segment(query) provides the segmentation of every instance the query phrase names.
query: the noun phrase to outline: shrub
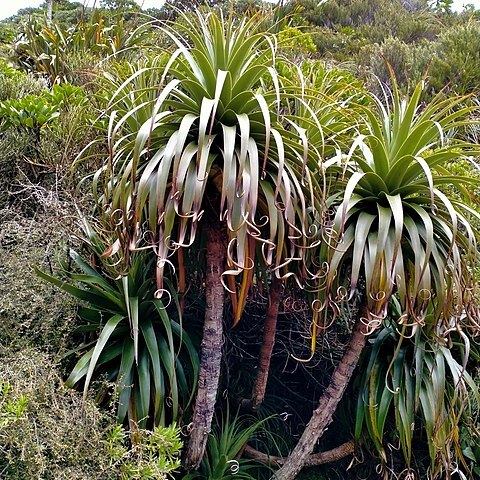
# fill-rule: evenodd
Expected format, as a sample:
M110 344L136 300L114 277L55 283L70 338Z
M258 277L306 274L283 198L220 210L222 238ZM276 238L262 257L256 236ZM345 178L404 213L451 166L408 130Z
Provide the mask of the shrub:
M280 47L287 52L292 52L293 55L315 53L316 51L316 47L310 34L299 29L300 28L288 27L278 33L278 39Z
M0 115L0 126L6 127L9 120L17 119L20 123L20 112L16 113L12 111L16 103L21 102L24 97L41 95L45 91L46 85L42 80L26 74L12 67L10 63L0 58L0 105L2 105ZM0 151L2 152L0 156L0 209L7 203L11 186L17 174L17 168L26 154L29 148L29 138L25 131L21 132L16 128L5 131L0 134Z
M67 348L69 334L73 328L74 304L68 297L47 284L39 281L34 275L32 266L40 264L61 253L63 244L62 235L63 230L61 226L67 227L65 220L68 216L61 203L55 201L52 194L38 187L33 187L28 193L37 210L46 209L49 213L49 217L38 212L35 218L25 218L12 209L1 211L2 223L0 234L0 345L9 345L14 350L34 345L49 352L61 352Z
M304 16L311 24L330 28L334 30L339 30L343 27L353 27L362 36L372 42L380 43L390 36L394 36L408 43L424 38L433 38L438 29L437 25L432 14L425 9L425 2L418 2L418 6L411 9L407 8L407 3L398 0L387 2L383 0L330 0L326 2L320 2L309 0L302 0L301 4L304 8Z
M59 116L58 106L41 96L35 95L28 95L18 100L12 99L0 103L0 114L1 126L3 130L10 128L18 128L34 135L34 139L37 144L40 140L40 135L45 126Z
M436 56L430 72L432 86L440 90L444 85L449 84L449 87L458 94L466 94L477 90L480 79L480 53L478 46L480 43L480 23L477 21L471 21L463 25L456 25L446 30L440 35L438 43L436 47Z
M16 176L18 159L19 160L27 149L28 139L26 135L12 131L0 135L0 150L2 153L0 156L0 209L5 208L9 202L12 185Z
M357 31L350 27L345 27L338 30L331 29L327 27L316 27L312 32L311 36L319 55L323 57L331 57L339 61L346 61L351 59L353 55L356 55L366 41Z
M434 50L434 44L431 42L424 42L417 44L410 45L394 37L390 37L380 44L367 45L360 50L358 60L362 73L369 81L371 89L376 90L379 81L385 85L391 85L391 74L387 65L391 67L398 83L405 91L410 86L414 86L422 79L435 55Z
M7 62L0 58L0 101L4 101L10 99L18 99L30 94L38 94L45 90L46 85L42 80L22 72L14 68Z
M183 444L180 438L180 432L175 424L168 427L155 427L154 431L142 430L136 430L131 434L135 439L134 444L130 445L128 433L123 426L118 425L110 429L102 443L107 446L111 465L121 472L122 479L149 479L164 480L180 467L179 454Z
M51 356L34 349L26 349L20 352L0 351L0 447L0 469L3 478L22 480L41 478L45 480L142 479L162 480L179 467L179 453L182 443L179 437L179 430L175 425L165 428L158 428L151 432L136 429L133 447L128 433L121 426L117 426L109 413L100 411L90 399L85 400L75 391L64 387Z
M7 147L20 136L21 144L13 146L17 153L12 155L11 148L1 149L4 153L1 170L6 169L10 185L17 176L25 176L30 181L52 187L52 182L45 183L45 175L55 174L54 180L58 187L59 178L70 177L70 169L75 157L89 141L90 126L93 122L92 103L87 101L86 95L82 88L66 83L55 85L51 90L44 89L31 95L19 90L17 94L0 102L0 129L3 134L0 140ZM15 73L11 75L11 79L18 78L18 83L29 76L12 69Z
M82 402L81 397L74 391L63 388L57 372L53 366L51 357L37 350L28 349L14 354L5 350L0 353L0 376L2 383L0 402L2 415L0 423L0 470L6 478L21 480L37 478L56 480L89 480L102 477L98 475L109 467L108 449L102 442L105 428L114 423L108 414L100 412L91 401Z

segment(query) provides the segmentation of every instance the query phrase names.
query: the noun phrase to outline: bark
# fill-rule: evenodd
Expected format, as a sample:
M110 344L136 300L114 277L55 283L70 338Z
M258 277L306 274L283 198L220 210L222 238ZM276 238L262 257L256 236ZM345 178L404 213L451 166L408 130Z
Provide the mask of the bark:
M211 425L216 399L221 366L222 348L224 298L225 294L221 280L221 276L224 270L225 246L222 230L218 221L206 221L205 231L207 239L206 250L206 307L201 348L201 357L198 384L198 390L194 410L185 462L186 469L197 469L204 453Z
M294 480L299 472L306 464L308 457L312 452L316 443L332 420L333 415L342 397L355 369L357 363L367 341L367 328L362 318L366 317L364 309L361 307L351 337L344 354L334 371L329 385L321 397L319 403L296 446L281 468L272 476L272 480Z
M275 342L275 338L277 321L282 292L282 281L274 275L270 286L269 297L269 303L265 319L262 345L260 350L258 367L256 379L252 391L252 398L242 400L242 406L249 409L256 410L260 407L264 398L267 384L271 358Z
M307 467L316 466L334 462L346 457L354 453L354 441L349 441L329 451L327 451L310 455L306 458L304 466ZM244 448L244 455L249 458L251 458L268 465L281 466L288 460L288 457L284 457L272 456L259 451L248 445Z

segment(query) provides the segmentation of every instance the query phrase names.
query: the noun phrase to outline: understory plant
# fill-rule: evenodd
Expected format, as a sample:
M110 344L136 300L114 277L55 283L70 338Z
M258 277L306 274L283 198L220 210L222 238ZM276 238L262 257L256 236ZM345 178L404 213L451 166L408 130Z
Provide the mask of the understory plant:
M134 253L129 271L119 277L111 261L105 259L105 247L100 238L89 225L84 223L86 237L83 242L89 256L85 258L70 249L70 257L75 266L75 270L66 269L60 274L66 278L50 275L37 269L38 275L84 303L77 311L82 323L76 331L86 333L88 340L86 344L75 351L84 351L65 383L72 388L82 381L85 399L92 380L103 376L107 383L114 382L118 402L117 417L120 422L129 421L130 427L164 426L180 419L192 398L198 375L198 359L196 349L182 326L181 314L176 296L171 296L169 305L155 296L156 288L151 275L154 260L145 250Z
M242 416L238 411L232 419L228 404L226 410L222 415L220 421L209 435L205 453L198 471L186 475L183 480L231 480L235 479L250 480L255 480L260 464L252 460L241 458L242 453L248 442L254 440L264 429L265 424L271 417L264 418L260 420L250 416Z
M87 97L81 88L65 83L61 85L55 85L50 89L45 88L37 94L30 94L16 98L9 98L0 102L0 130L6 138L18 136L25 136L26 143L22 157L24 165L17 158L15 163L23 174L37 184L42 173L43 174L54 172L65 175L66 161L58 150L62 143L69 144L73 139L78 140L75 130L80 127L68 123L73 117L77 122L88 123L89 114L86 110ZM82 136L85 135L86 126L82 125Z
M118 425L108 430L102 443L107 447L109 457L113 469L120 472L122 480L136 479L147 480L164 480L168 478L173 478L173 474L179 469L180 465L179 457L182 446L179 429L174 423L167 427L156 426L153 430L137 429L133 432L127 432L122 425ZM133 444L130 438L134 438Z
M34 143L38 144L42 130L60 115L60 109L69 110L86 104L86 96L83 90L79 87L65 83L61 85L54 85L51 90L45 89L40 93L36 95L32 94L26 95L20 98L11 98L0 102L0 126L2 130L13 128L17 128L26 132L34 134Z
M33 274L31 266L44 262L48 265L51 258L61 255L66 244L61 227L68 227L68 210L53 195L42 197L45 192L38 188L38 209L35 218L26 218L18 208L13 207L1 209L2 226L0 230L0 307L0 347L7 347L13 350L22 350L33 346L51 354L56 353L61 355L71 347L69 333L74 328L75 304L68 296L45 282L38 283L38 278ZM32 195L37 193L34 189Z
M166 480L179 468L179 455L182 444L179 428L173 424L168 427L155 427L152 431L136 428L131 437L123 426L116 424L114 417L107 411L99 409L92 398L83 399L79 393L62 385L59 368L52 356L30 348L20 351L0 350L0 375L2 379L0 386L0 470L4 478L20 479L41 478L56 480L87 480L107 478L114 480L153 479Z
M2 129L17 128L32 134L36 144L40 143L40 136L43 129L56 118L59 116L58 105L50 103L43 95L40 96L28 95L18 100L9 100L5 101L0 104L0 119Z
M98 409L90 397L85 402L77 392L62 385L59 367L52 356L31 347L16 351L0 348L0 376L2 383L0 394L0 469L2 477L16 479L38 478L84 480L98 478L102 475L112 478L119 478L111 467L108 451L102 442L105 438L105 430L114 427L114 420L111 415Z
M478 391L474 381L465 368L469 346L464 334L462 339L456 332L450 341L431 337L424 331L432 328L433 315L427 315L425 329L418 329L413 336L406 334L406 327L393 320L386 321L383 329L379 331L370 347L365 360L362 382L357 404L355 436L358 443L367 438L371 440L384 467L389 463L385 445L388 436L387 424L393 416L395 428L394 439L398 441L408 471L413 471L413 450L420 425L424 428L430 461L429 470L431 474L450 469L455 456L466 474L471 474L460 444L460 424L470 422L471 402L478 403Z

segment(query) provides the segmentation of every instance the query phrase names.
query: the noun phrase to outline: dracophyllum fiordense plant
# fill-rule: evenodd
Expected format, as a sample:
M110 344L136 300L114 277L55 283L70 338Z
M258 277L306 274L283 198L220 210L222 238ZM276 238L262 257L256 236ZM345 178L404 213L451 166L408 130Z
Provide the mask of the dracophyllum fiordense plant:
M220 369L222 328L225 288L230 291L235 325L239 320L253 283L271 284L277 306L281 295L281 281L292 275L301 283L305 253L313 236L319 193L313 174L318 168L318 148L310 149L305 127L292 115L281 115L294 95L302 96L301 89L285 88L275 68L275 36L258 31L262 19L226 19L211 12L183 16L176 24L158 27L171 42L172 52L157 64L136 71L116 88L110 100L108 131L109 156L95 177L99 207L105 212L104 223L111 236L111 244L103 256L117 259L121 275L127 273L132 252L149 248L156 256L157 297L164 292L164 272L168 265L178 271L178 291L185 292L184 250L204 239L206 260L205 275L206 309L198 392L186 462L189 467L197 467L204 450L212 417ZM309 130L320 129L313 108L305 112L311 118ZM254 279L257 265L265 273Z
M466 143L448 134L468 123L465 118L472 108L463 106L464 98L447 99L439 95L424 106L419 102L424 86L421 82L409 98L402 99L394 80L392 102L390 106L373 97L373 103L359 108L358 132L350 149L323 163L328 184L333 186L327 203L329 215L324 224L324 241L319 249L318 294L313 334L324 325L329 325L345 303L356 304L358 311L351 338L326 390L294 451L274 478L284 480L293 479L305 463L317 440L329 424L367 342L366 337L379 330L391 310L392 301L396 301L398 316L397 327L401 339L417 335L429 337L429 343L436 346L431 361L431 374L436 376L450 355L444 348L454 331L465 340L464 330L478 331L475 270L478 259L476 236L472 221L478 219L468 188L479 183L474 177L452 176L446 167L448 162L478 154L478 146ZM395 416L399 430L405 419L416 415L420 406L428 433L433 476L451 468L457 421L445 422L447 400L438 401L441 408L428 409L429 401L439 389L427 378L416 387L417 401L408 414ZM409 465L411 436L401 434L403 451ZM385 398L403 408L405 391L399 389L397 395ZM450 369L459 386L457 363L452 358ZM383 448L377 434L373 438L383 461ZM411 377L401 384L411 386ZM449 413L459 418L454 408ZM462 379L462 385L473 383ZM369 421L379 416L369 415Z

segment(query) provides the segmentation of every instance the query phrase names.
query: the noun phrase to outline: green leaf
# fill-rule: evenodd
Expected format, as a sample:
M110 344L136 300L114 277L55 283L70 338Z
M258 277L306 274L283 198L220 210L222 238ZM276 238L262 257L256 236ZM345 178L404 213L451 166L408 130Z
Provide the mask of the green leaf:
M134 377L133 367L134 365L134 349L133 342L129 337L124 339L121 361L117 378L117 384L119 392L118 406L117 415L119 422L123 422L127 415L130 404L130 400L132 393L132 389Z
M87 394L91 379L99 358L106 345L117 326L124 318L122 315L113 315L106 323L99 337L93 350L91 358L88 365L88 370L86 376L83 395L85 400Z

